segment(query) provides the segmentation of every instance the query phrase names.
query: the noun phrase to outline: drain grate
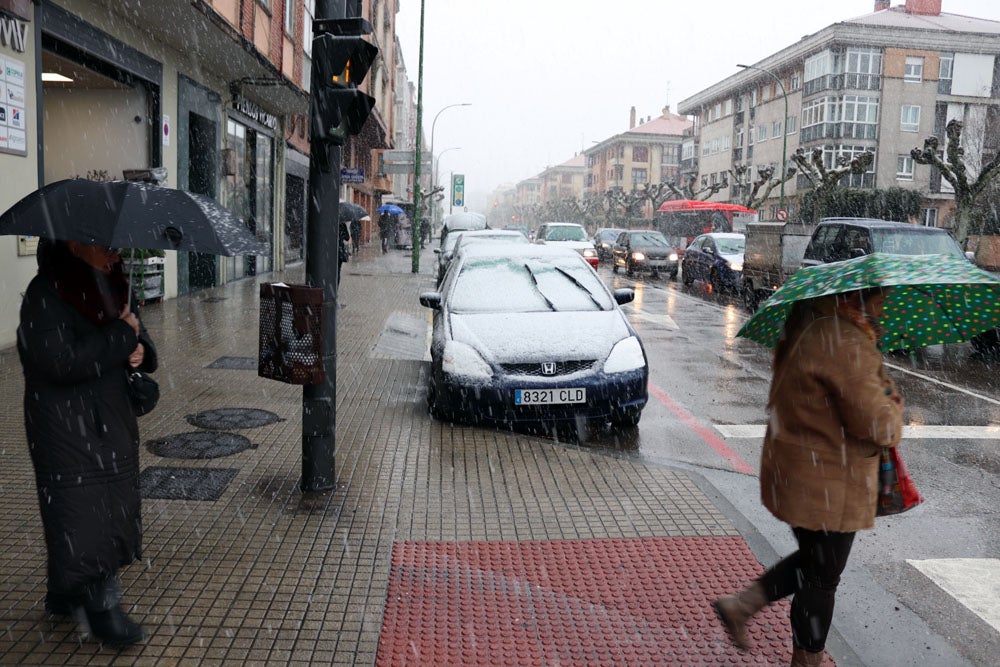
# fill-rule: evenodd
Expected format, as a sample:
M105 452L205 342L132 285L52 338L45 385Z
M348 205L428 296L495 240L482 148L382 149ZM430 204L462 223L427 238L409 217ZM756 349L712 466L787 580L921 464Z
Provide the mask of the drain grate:
M214 369L246 370L257 371L257 359L252 357L235 357L223 356L206 366L207 368Z
M251 441L245 437L234 433L197 431L172 435L162 438L149 441L145 444L149 450L158 456L169 458L206 459L222 457L237 453L253 447Z
M206 468L160 467L153 466L144 469L140 475L140 496L145 499L168 499L213 501L218 499L238 472L235 468L210 469Z
M244 408L221 408L201 412L186 416L186 420L192 425L200 428L216 430L242 429L255 428L283 421L278 415L264 410Z

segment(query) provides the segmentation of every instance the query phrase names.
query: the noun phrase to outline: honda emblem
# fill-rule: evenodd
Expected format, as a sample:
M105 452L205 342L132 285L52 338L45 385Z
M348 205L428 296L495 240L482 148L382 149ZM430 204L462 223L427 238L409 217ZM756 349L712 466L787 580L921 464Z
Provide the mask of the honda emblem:
M542 375L554 375L556 372L556 362L542 362Z

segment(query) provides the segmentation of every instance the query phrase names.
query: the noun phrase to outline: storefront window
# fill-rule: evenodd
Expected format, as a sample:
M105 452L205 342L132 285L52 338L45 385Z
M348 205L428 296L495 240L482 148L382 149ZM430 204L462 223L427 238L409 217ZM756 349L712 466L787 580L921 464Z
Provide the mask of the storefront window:
M233 119L228 119L227 124L227 146L233 153L230 173L227 177L227 205L259 238L264 240L270 248L273 244L273 138ZM229 258L225 260L227 280L232 280L273 270L271 253L266 255Z

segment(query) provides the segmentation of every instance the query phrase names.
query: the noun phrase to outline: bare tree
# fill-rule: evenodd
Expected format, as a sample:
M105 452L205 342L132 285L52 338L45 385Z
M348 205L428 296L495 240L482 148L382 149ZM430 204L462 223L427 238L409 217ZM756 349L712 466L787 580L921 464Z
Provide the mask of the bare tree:
M747 187L746 197L739 202L747 208L756 210L770 195L774 188L791 179L797 172L796 166L787 165L785 175L776 177L774 174L775 170L773 166L757 166L757 180L751 181L751 164L736 164L730 172L733 180L736 184Z
M947 141L944 158L939 155L939 140L935 135L925 139L923 149L914 148L911 152L911 156L917 163L936 167L953 188L956 205L954 236L963 246L973 226L974 218L974 206L977 198L1000 173L1000 152L980 170L976 178L970 182L969 168L961 143L963 123L953 118L946 126L946 137Z
M815 148L807 155L806 150L801 147L796 150L792 157L800 173L804 175L811 184L815 192L817 205L813 209L813 222L818 221L822 216L823 204L831 193L840 185L843 178L848 175L857 175L866 173L874 163L874 153L868 150L853 157L842 155L838 156L835 161L835 166L828 168L824 164L822 148Z
M673 179L663 183L672 195L671 199L707 200L723 189L729 187L728 174L723 174L722 180L715 183L710 183L696 190L695 185L696 182L694 178L684 179L679 183Z

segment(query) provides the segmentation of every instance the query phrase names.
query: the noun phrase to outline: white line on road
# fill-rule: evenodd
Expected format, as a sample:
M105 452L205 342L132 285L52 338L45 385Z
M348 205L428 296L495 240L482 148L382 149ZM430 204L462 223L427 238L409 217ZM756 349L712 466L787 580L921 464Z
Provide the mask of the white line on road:
M903 429L902 437L906 439L932 439L991 440L1000 439L1000 426L969 426L947 425L905 425ZM745 438L750 439L762 438L765 433L766 425L748 424L750 425L715 425L715 427L724 438L731 439Z
M1000 405L1000 400L998 400L975 393L958 386L935 379L894 364L884 363L885 366L893 369L919 378L932 383L940 385L990 403L996 405Z
M1000 632L1000 559L990 559L952 558L952 559L909 560L905 561L925 575L938 586Z
M623 309L627 315L633 318L641 320L655 325L659 325L671 330L679 330L678 324L669 315L660 313L649 313L642 311L636 311L633 309Z

